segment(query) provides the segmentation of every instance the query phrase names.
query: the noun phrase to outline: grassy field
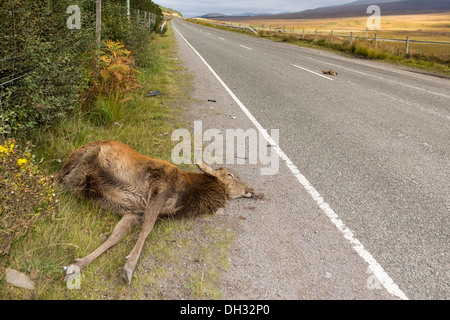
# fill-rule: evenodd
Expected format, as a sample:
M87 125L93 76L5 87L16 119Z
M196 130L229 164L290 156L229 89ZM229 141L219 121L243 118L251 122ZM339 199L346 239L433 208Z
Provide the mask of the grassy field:
M436 31L449 32L450 26L450 12L442 12L444 13L422 14L401 15L389 16L385 16L381 15L381 30L401 30L414 31L421 29L424 31ZM251 19L245 20L245 17L239 19L239 22L250 24L257 26L262 25L286 25L286 27L296 27L301 28L305 27L334 30L344 29L345 30L365 30L367 20L369 15L364 16L347 18L302 19L289 19L281 20L269 19L259 20ZM237 22L235 17L232 22Z
M132 231L117 245L102 255L82 272L79 289L70 289L64 281L65 272L63 268L74 262L74 258L85 256L103 243L119 220L118 216L70 193L59 190L57 195L59 207L55 216L41 218L26 235L13 242L8 255L0 256L0 299L211 299L220 298L218 287L221 271L228 267L227 253L234 236L232 232L214 225L214 219L205 216L194 220L166 219L157 222L144 247L131 285L124 284L121 278L121 270L137 239L139 227ZM182 120L183 110L190 102L190 77L175 58L175 40L170 26L165 36L155 35L145 54L151 55L151 65L140 69L139 79L143 88L134 91L122 110L114 110L115 106L108 106L108 101L100 101L92 110L72 114L50 128L36 130L33 135L33 153L42 171L49 175L57 171L73 150L82 145L97 139L113 139L123 141L142 153L157 158L169 160L174 143L170 140L172 130L184 126ZM5 268L11 268L26 274L35 281L35 290L28 290L15 287L5 281ZM144 95L153 90L160 90L164 95L149 98ZM193 170L193 165L182 169Z
M425 41L450 42L450 12L445 13L397 16L381 16L381 30L366 30L368 16L349 18L308 19L292 19L280 20L272 19L258 20L241 18L240 20L223 21L200 19L195 19L200 23L225 23L234 25L251 26L262 36L270 38L276 41L282 41L300 45L319 46L334 50L360 55L364 57L380 59L403 64L446 75L450 75L450 44L425 44L409 42L409 54L405 55L405 42L391 42L377 41L377 47L372 39L377 35L377 39L396 39L405 40L408 35L410 40ZM349 32L353 32L353 49L349 42ZM333 30L333 40L331 44L331 30ZM306 35L303 40L303 29ZM317 40L315 33L317 28Z
M241 22L257 27L266 29L272 27L272 31L275 27L281 28L285 27L286 32L294 32L302 35L304 27L306 33L311 35L318 29L323 37L329 37L331 29L334 36L338 39L339 35L343 35L348 36L350 31L354 32L354 36L374 38L376 32L379 39L404 39L409 36L410 40L427 41L450 42L450 12L443 13L415 15L381 16L381 26L380 30L366 32L367 21L367 17L323 19L262 20L244 20ZM410 53L432 54L450 60L450 45L438 45L420 44L410 43ZM404 49L404 43L400 44L390 43L392 45L399 46Z

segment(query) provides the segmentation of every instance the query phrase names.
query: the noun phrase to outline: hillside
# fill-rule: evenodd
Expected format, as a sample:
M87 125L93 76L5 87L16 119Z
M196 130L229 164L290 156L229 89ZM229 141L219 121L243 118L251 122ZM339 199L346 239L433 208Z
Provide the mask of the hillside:
M244 12L246 13L239 14L235 14L229 15L218 13L211 13L200 16L197 18L204 18L208 19L217 18L226 18L231 17L229 18L240 17L251 17L256 16L260 17L263 16L272 15L269 13L264 13L260 14L248 12Z
M381 15L426 14L450 11L450 0L403 0L386 2L386 0L360 0L348 4L337 6L317 8L293 13L264 16L264 19L313 19L354 17L367 15L366 11L369 4L367 3L378 5L381 9ZM260 19L260 15L247 18L247 20ZM234 17L226 17L232 19Z
M381 3L396 2L403 1L405 0L358 0L345 4L341 5L343 6L356 5L366 5L368 6L373 4L377 4L377 5Z

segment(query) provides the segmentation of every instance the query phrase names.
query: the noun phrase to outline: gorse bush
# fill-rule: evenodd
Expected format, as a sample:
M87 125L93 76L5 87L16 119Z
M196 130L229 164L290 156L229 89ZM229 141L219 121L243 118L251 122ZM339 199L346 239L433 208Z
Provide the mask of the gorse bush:
M34 222L39 218L54 215L57 205L56 195L50 177L42 174L35 163L29 147L23 148L16 144L16 140L9 140L0 145L0 255L8 253L12 241L22 236L32 227Z

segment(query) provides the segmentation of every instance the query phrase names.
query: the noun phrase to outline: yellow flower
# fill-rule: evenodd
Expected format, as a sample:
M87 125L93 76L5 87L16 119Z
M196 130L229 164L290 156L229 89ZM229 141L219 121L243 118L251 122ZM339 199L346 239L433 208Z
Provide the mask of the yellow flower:
M14 143L13 142L10 146L10 150L9 150L11 153L14 147Z
M18 165L20 166L27 163L27 160L25 159L18 159L17 162Z
M9 150L1 145L0 146L0 153L9 153Z

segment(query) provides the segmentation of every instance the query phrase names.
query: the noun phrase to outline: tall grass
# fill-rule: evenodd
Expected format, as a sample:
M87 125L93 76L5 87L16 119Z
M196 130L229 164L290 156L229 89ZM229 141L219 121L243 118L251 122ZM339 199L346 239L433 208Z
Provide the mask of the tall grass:
M126 110L126 106L124 102L113 99L106 97L99 97L95 104L95 110L97 111L101 121L107 123L114 123L123 119L124 114Z

